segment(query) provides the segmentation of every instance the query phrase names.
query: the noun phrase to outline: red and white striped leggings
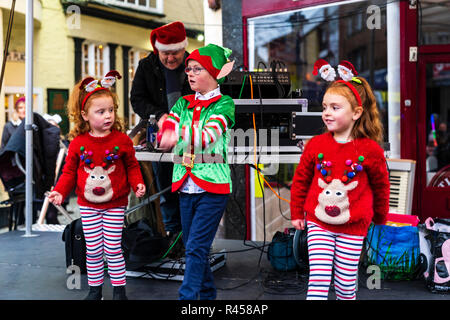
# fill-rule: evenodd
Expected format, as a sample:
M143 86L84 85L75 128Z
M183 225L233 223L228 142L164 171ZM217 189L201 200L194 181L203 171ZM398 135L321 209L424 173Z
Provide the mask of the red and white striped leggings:
M332 276L332 271L334 266L334 282L336 297L341 300L352 300L356 299L356 285L359 261L363 243L364 237L344 234L337 234L326 230L316 224L307 221L307 236L309 259L309 265L310 267L307 300L311 300L328 299L328 294Z
M126 282L125 272L126 274L125 261L122 253L121 242L125 207L112 208L108 209L97 209L80 206L80 210L84 235L86 242L86 262L89 286L99 286L103 284L104 274L104 263L103 256L105 253L107 261L110 279L113 286L124 286Z

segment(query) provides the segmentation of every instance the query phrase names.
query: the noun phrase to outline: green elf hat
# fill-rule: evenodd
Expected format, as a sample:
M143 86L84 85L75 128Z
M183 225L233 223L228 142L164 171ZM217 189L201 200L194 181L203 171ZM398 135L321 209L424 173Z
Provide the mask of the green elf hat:
M232 70L235 61L228 61L228 57L232 54L232 50L213 44L208 44L208 45L195 50L187 57L185 61L185 65L187 66L189 60L195 60L201 64L217 81L220 84L224 82L225 76L229 74Z

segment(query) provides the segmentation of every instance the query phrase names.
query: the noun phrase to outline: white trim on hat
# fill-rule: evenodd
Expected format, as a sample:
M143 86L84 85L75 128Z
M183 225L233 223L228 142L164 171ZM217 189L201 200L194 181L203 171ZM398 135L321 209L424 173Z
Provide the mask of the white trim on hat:
M323 72L325 68L332 68L330 64L328 63L323 65L318 69L319 73L319 74Z
M346 81L350 81L354 75L353 70L352 70L347 67L343 65L338 65L338 71L339 75L342 79ZM347 74L346 75L343 71L347 72Z
M161 43L157 40L155 40L155 46L158 51L177 51L186 48L188 44L188 39L186 38L182 41L177 43L165 44Z
M50 115L46 113L46 114L43 115L43 118L47 121L53 121L57 124L59 124L62 120L61 116L58 114Z

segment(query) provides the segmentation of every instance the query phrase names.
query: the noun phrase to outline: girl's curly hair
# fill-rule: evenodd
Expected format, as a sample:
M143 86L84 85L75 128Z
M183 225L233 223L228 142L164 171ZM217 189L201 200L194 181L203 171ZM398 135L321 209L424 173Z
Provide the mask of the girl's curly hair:
M69 120L73 125L70 131L68 137L70 141L77 136L84 133L88 132L90 129L89 123L83 119L81 112L81 108L82 102L85 97L87 93L84 89L80 89L81 81L79 81L73 89L68 101L67 110ZM88 99L85 104L84 108L85 112L87 112L93 100L98 97L104 96L108 96L113 99L115 120L112 128L124 133L124 126L123 122L119 117L117 113L118 107L118 98L116 94L109 89L104 90L100 90L93 93Z

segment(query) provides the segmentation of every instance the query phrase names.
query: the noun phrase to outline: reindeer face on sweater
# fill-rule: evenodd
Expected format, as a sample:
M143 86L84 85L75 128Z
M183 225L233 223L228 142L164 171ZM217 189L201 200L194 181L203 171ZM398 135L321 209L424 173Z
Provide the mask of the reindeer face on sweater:
M350 218L348 191L353 190L358 185L358 181L354 181L348 184L344 184L340 179L334 179L328 184L319 177L318 184L323 190L318 197L319 202L315 209L315 214L318 219L329 224L338 225L346 223Z
M89 174L86 180L84 196L87 200L93 203L101 203L106 202L112 199L113 195L113 191L111 181L108 175L115 170L115 164L106 170L100 166L97 166L92 169L84 167L85 171Z

